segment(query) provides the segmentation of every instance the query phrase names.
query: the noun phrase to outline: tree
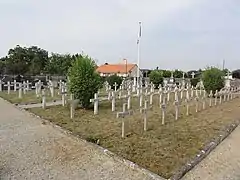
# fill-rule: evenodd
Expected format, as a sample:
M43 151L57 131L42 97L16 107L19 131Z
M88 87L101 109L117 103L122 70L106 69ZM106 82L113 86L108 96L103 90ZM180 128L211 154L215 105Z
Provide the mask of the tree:
M160 70L162 74L162 76L166 78L170 78L171 76L171 71L167 70Z
M183 76L183 71L177 70L176 69L173 73L174 78L182 78Z
M191 78L190 81L192 86L196 87L197 83L201 81L200 80L198 77L194 77L196 78Z
M36 75L42 73L44 69L44 68L48 62L48 53L47 51L37 47L38 46L32 46L27 49L27 55L30 62L28 69L28 74L32 75Z
M3 58L5 57L1 58L0 59L0 74L5 74L6 68L6 61L7 57Z
M8 56L6 60L6 65L7 73L12 74L23 74L21 75L28 74L34 74L32 75L40 74L46 64L48 60L48 52L45 50L41 49L36 46L33 46L28 48L17 45L17 46L12 49L11 48L8 52Z
M212 90L214 93L217 90L219 90L223 88L224 86L224 75L223 71L219 69L214 67L209 67L211 68L207 68L203 73L202 76L203 84L205 88L205 89L208 93Z
M112 75L106 78L106 79L109 84L113 90L114 89L114 85L116 81L117 87L118 89L119 87L122 82L122 78L116 75Z
M49 60L45 67L45 73L53 75L67 75L68 71L68 70L70 67L75 58L81 57L80 55L76 56L72 56L68 54L63 55L55 53L52 53L50 57L49 56Z
M69 69L68 74L70 82L69 83L69 88L70 92L74 94L74 98L80 100L80 103L83 108L88 108L90 104L90 100L98 90L101 87L102 83L100 76L96 72L95 66L96 66L94 61L88 56L83 55L85 56L79 56L72 62L72 66Z
M151 82L156 86L154 87L158 87L160 83L161 85L163 83L163 79L162 72L158 70L154 70L152 71L151 72L149 76L150 80L150 82Z
M240 79L240 69L236 70L232 72L232 77L235 78Z

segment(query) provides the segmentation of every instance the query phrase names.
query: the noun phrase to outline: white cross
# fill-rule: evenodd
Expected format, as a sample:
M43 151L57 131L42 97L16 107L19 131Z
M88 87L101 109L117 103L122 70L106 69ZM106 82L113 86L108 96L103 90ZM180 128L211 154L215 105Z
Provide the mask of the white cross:
M195 73L193 72L191 74L193 80L195 76Z
M122 112L118 112L117 114L117 118L122 118L122 135L121 135L123 139L125 136L125 117L133 114L133 111L132 110L126 111L127 105L125 102L123 105L123 111Z
M1 79L0 81L0 93L2 90L2 85L4 85L4 81L3 83Z
M94 95L94 99L89 99L91 100L89 101L94 103L94 115L98 114L98 108L99 100L98 95L96 92Z

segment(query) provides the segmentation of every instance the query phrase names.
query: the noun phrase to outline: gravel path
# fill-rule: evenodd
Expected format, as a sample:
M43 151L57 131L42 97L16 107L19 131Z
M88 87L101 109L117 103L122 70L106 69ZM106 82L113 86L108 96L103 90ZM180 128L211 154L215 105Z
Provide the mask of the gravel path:
M42 107L42 104L40 103L36 104L32 104L24 105L18 105L18 107L26 109L27 108L31 108ZM55 102L46 102L46 106L52 106L61 105L62 103L63 102L59 100Z
M181 180L240 180L240 127L237 127L230 136L226 139L212 152L201 162L191 171L185 175L185 177Z
M30 116L27 112L23 112L19 110L12 105L6 102L0 98L0 179L3 180L12 179L23 180L46 180L50 179L63 180L68 179L75 180L113 180L122 179L126 180L130 179L149 180L153 179L153 177L146 175L137 169L133 169L117 161L112 157L106 155L90 144L80 141L65 134L50 125L44 125L41 121Z

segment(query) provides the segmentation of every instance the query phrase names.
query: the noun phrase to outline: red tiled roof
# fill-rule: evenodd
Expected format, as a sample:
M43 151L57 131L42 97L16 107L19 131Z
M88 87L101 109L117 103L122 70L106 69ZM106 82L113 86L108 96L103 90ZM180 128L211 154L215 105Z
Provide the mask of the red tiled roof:
M135 64L105 64L100 66L99 66L96 71L100 73L126 73L126 70L129 74L129 70L130 71L137 65Z

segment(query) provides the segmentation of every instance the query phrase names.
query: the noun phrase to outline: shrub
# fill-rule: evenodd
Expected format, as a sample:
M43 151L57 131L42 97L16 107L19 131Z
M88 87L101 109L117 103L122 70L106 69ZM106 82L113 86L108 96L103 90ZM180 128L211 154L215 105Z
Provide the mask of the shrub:
M207 69L203 72L202 76L203 84L205 88L205 90L209 93L211 89L214 93L217 90L219 90L223 88L224 86L224 75L223 71L217 68L213 67Z
M119 88L119 87L122 82L122 78L116 75L112 75L108 77L106 78L108 79L106 79L109 84L113 90L114 88L115 81L117 84L117 88Z
M78 56L73 62L71 67L69 69L68 74L70 82L69 83L69 88L70 92L74 94L74 98L80 100L80 102L81 106L85 108L89 107L90 103L90 100L102 85L102 83L101 79L99 75L95 70L96 66L94 61L88 56Z
M149 74L150 82L152 82L155 86L156 87L160 86L158 85L161 84L163 83L163 79L162 72L158 70L154 70Z
M232 72L232 77L235 78L240 79L240 69L236 70Z
M197 83L201 80L198 78L192 78L194 79L190 79L191 85L195 87L196 87Z

